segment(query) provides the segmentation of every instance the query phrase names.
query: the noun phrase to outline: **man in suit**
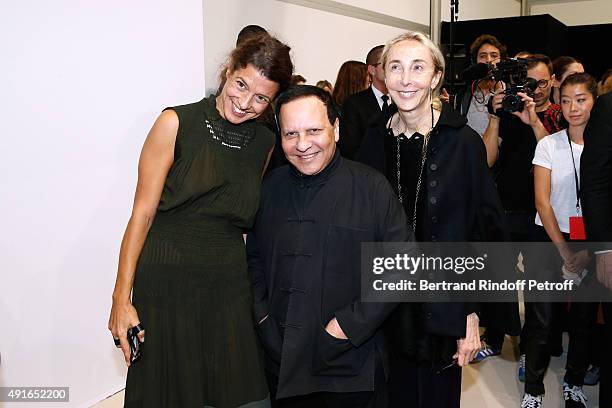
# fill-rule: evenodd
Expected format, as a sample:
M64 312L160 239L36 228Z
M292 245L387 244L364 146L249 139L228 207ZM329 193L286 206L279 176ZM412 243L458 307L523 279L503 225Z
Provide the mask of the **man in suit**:
M371 86L365 90L352 95L347 98L342 108L340 124L340 138L338 145L342 156L352 160L356 155L367 128L381 113L391 102L387 94L387 88L384 81L384 68L380 62L384 46L378 45L370 50L367 55L366 60L368 72L372 80Z
M604 251L596 257L605 257L609 267L612 260L612 199L612 94L607 94L598 98L597 102L591 113L591 117L584 134L584 148L581 160L581 193L580 193L586 232L589 241L601 243L607 243L607 247L597 248ZM601 407L612 407L612 334L612 303L603 303L605 326L605 338L603 342L606 346L603 351L603 360L601 366L600 389L600 399L599 403ZM609 275L612 270L608 270Z

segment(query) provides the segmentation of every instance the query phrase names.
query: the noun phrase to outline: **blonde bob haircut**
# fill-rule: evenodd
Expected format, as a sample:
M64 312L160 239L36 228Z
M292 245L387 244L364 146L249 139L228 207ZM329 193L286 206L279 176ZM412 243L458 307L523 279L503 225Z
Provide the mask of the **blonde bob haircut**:
M390 50L395 45L401 42L411 40L419 42L425 46L430 52L431 57L434 64L434 69L436 74L440 73L440 79L432 94L433 102L435 108L440 109L441 105L439 98L440 92L443 82L445 71L445 61L442 53L435 43L430 40L428 36L420 32L412 31L408 31L387 42L384 48L381 59L385 72L387 68L387 61Z

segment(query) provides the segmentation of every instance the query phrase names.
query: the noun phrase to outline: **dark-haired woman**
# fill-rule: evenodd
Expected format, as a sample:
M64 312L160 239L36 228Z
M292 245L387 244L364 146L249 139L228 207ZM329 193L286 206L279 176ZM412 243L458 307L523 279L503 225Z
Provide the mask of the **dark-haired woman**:
M563 278L579 283L584 277L584 271L590 258L586 250L578 251L570 245L570 217L582 216L579 198L580 160L584 145L583 134L596 98L596 82L589 74L575 73L568 76L560 86L561 106L564 118L569 124L568 128L543 138L538 142L533 160L536 209L536 240L542 242L553 241L558 249L558 261L548 265L536 265L555 271L563 271ZM522 340L526 345L526 376L523 406L537 408L541 406L544 392L544 378L550 358L550 346L547 342L551 323L556 312L551 303L531 303L526 309L525 324L530 326ZM568 325L570 337L563 389L563 396L567 407L586 407L586 400L582 388L589 361L589 331L595 319L596 309L592 303L571 302L568 317Z
M289 85L293 68L288 47L268 35L243 42L231 53L226 70L226 81L220 93L191 104L168 108L158 117L143 146L133 210L122 242L112 307L108 327L122 350L129 368L125 396L125 407L237 407L251 402L266 400L267 392L251 316L251 300L242 231L251 226L258 204L261 177L274 143L274 135L254 120L266 111L277 94ZM146 343L141 360L131 365L126 331L142 322L146 329ZM145 341L145 330L138 334L141 341Z
M567 77L575 73L584 73L585 71L582 63L576 59L570 56L561 56L552 61L554 75L553 86L551 94L551 102L555 104L561 104L560 86Z
M340 68L333 88L332 97L340 109L347 97L363 90L370 86L369 77L366 64L362 62L350 60L343 63Z

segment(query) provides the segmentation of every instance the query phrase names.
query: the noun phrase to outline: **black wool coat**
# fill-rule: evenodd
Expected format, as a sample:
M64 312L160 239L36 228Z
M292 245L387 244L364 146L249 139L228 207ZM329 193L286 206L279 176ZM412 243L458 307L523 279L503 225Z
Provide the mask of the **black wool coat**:
M503 208L487 165L485 147L479 135L467 125L467 120L456 112L451 105L443 103L439 121L431 132L423 177L426 184L426 208L419 212L423 215L417 222L422 226L420 236L415 237L418 242L500 242L510 240ZM478 305L471 303L425 303L419 312L424 330L430 334L460 338L465 336L466 315L478 310ZM387 153L396 142L395 137L388 134L386 127L388 116L383 118L374 126L369 128L356 159L386 174L392 184L397 183L396 176L387 166ZM520 332L520 321L516 305L504 306L503 316L504 332L514 334ZM391 114L398 109L394 105Z
M360 255L362 242L405 241L410 237L403 210L385 177L369 167L344 159L336 152L332 163L316 176L303 176L292 166L283 166L270 173L263 183L260 207L253 230L248 234L247 243L248 264L252 282L255 323L267 318L256 327L266 353L266 368L279 377L277 399L322 391L335 392L373 391L376 360L384 360L385 351L380 326L397 304L390 303L368 303L360 301ZM336 339L325 332L325 326L335 316L349 340Z
M587 237L592 242L612 242L612 92L599 97L593 110L588 124L584 133L584 149L581 159L581 184L581 200Z

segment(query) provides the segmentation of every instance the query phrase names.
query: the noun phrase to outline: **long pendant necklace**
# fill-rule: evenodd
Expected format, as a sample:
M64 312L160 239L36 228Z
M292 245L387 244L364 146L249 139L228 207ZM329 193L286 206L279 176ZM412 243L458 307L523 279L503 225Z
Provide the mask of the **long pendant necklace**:
M430 135L434 125L434 112L433 105L431 105L431 127L424 137L421 155L421 161L418 179L416 188L412 223L413 231L416 231L417 215L417 208L420 190L422 182L422 177L425 164L427 157L427 149ZM397 183L398 199L403 206L403 199L401 181L401 159L400 134L396 138L396 169ZM399 119L399 112L398 117Z

